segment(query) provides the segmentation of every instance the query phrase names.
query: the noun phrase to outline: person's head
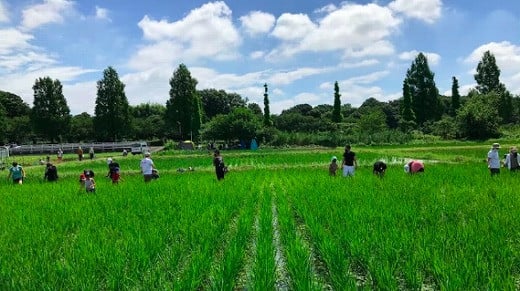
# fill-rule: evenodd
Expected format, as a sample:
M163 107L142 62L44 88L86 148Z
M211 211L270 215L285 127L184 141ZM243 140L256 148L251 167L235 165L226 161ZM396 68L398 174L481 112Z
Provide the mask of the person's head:
M214 151L214 156L219 156L220 155L220 151L218 149Z
M146 152L144 156L146 157L144 158L150 158L151 154L148 152Z
M52 165L52 163L48 163L47 162L46 167L51 167Z
M15 167L19 164L16 162L12 162L12 166Z
M404 165L404 169L405 173L410 173L410 167L409 163L408 163Z
M345 147L345 151L350 151L351 149L351 145L349 144L348 143Z
M337 157L335 156L334 155L331 159L331 163L336 163L337 161Z
M517 147L513 146L510 148L510 152L514 154L515 153L517 153Z
M492 145L492 149L495 150L496 150L500 149L500 144L498 143L493 143Z

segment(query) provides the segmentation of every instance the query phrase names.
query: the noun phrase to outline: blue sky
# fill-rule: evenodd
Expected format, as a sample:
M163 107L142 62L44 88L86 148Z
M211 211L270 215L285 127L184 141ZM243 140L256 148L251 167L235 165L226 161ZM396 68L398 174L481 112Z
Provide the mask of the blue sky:
M150 1L105 0L0 0L0 90L16 93L32 106L33 98L32 86L37 78L47 76L62 81L64 93L72 113L95 112L96 82L102 78L103 69L113 66L126 86L125 91L131 105L151 102L165 104L168 98L169 80L179 64L184 63L198 82L197 89L215 88L238 93L263 107L263 84L268 83L271 112L276 114L297 104L333 104L333 83L338 80L343 105L347 102L358 108L367 98L373 97L381 101L395 100L401 97L402 83L407 70L419 52L425 53L441 94L451 95L452 75L458 78L462 95L475 86L473 73L485 50L491 50L501 70L501 80L512 93L520 95L520 0L461 0L453 1L429 0L361 1L281 0L245 1L158 0Z

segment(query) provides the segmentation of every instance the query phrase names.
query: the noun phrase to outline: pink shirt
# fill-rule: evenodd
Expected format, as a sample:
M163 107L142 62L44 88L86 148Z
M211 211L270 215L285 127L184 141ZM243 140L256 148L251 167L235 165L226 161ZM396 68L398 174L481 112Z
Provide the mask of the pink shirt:
M418 161L413 161L410 163L410 167L411 173L417 173L420 169L424 169L424 164L422 162Z

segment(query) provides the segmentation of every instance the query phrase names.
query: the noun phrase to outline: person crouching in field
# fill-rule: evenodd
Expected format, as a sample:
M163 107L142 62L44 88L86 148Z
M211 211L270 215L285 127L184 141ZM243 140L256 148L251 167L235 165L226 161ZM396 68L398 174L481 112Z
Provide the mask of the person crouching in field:
M116 161L112 159L109 165L109 171L107 175L112 181L113 184L118 184L121 178L120 177L120 166Z
M414 174L424 172L424 165L421 161L413 160L406 164L405 163L404 170L405 172L410 174Z
M12 165L9 169L8 179L12 177L13 184L23 184L23 180L25 177L26 176L25 171L22 166L17 163L18 162L13 162Z
M336 176L336 173L338 169L337 158L336 156L333 156L329 165L329 175L332 176Z
M373 174L381 178L383 177L386 171L387 167L386 163L385 163L382 161L378 161L374 163L373 168Z
M56 166L51 163L47 163L44 175L44 180L51 182L53 181L57 181L58 179L58 174Z

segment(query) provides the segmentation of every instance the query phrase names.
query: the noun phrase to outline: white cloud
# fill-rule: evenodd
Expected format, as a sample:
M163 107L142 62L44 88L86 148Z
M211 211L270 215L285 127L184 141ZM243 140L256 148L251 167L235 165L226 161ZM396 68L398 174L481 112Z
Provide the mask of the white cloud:
M300 68L284 72L280 72L274 73L270 75L267 82L270 84L279 85L287 85L293 82L310 76L317 75L329 72L335 69L331 68L311 68L307 67L305 68Z
M308 16L303 14L294 14L284 13L277 19L275 28L273 29L272 35L282 40L287 41L294 41L302 39L310 33L316 29L316 25L312 22Z
M318 105L319 105L321 98L319 95L312 93L305 92L296 95L293 100L294 100L296 104L308 104L313 106Z
M434 66L438 65L440 61L441 57L441 56L435 53L431 53L423 52L423 55L425 55L428 61L428 64ZM420 52L416 51L417 50L413 50L411 51L403 52L399 55L399 59L409 61L414 61Z
M7 29L0 29L0 39L3 41L0 41L0 55L6 55L11 53L16 50L25 49L30 47L29 41L35 37L33 35L25 33L13 28L9 28Z
M312 22L307 15L299 14L284 14L278 19L272 34L283 42L280 47L271 51L267 58L274 60L285 57L292 56L297 53L306 52L345 51L345 57L363 57L373 55L388 55L394 52L392 44L386 40L397 29L401 22L399 18L393 16L391 9L374 4L360 5L346 3L340 8L331 12L316 23Z
M94 8L96 9L96 13L95 18L98 19L104 20L111 21L110 17L109 16L109 11L108 9L97 6Z
M406 0L396 0L387 5L394 11L402 13L410 18L414 18L419 19L428 23L432 23L441 17L442 9L442 0L418 0L414 1Z
M9 14L6 7L4 5L2 0L0 0L0 23L3 22L9 22Z
M252 11L248 15L240 17L240 21L242 22L242 26L245 31L250 35L254 36L255 35L269 32L273 26L275 22L275 17L271 14L259 11Z
M39 4L31 6L22 11L22 17L23 15L22 24L23 28L30 30L38 27L45 24L50 23L60 23L64 21L63 14L73 8L74 2L67 0L45 0L43 4Z
M49 56L45 54L39 53L32 51L18 53L12 54L8 56L4 56L0 55L0 67L12 72L25 66L27 71L35 71L48 66L56 63L56 60Z
M334 4L329 4L327 5L322 7L315 10L314 13L327 13L327 14L332 12L338 9Z
M158 58L162 61L169 61L171 66L175 59L184 62L192 60L197 60L201 58L210 58L213 60L228 60L236 58L239 55L237 49L240 45L242 40L237 30L233 25L231 17L231 11L224 2L214 2L205 4L199 8L193 10L184 18L175 22L169 22L165 20L157 21L145 15L138 25L142 30L145 39L151 41L153 44L143 46L132 58L130 62L130 67L141 69L146 69L154 67L157 63L150 62L148 58L151 54L156 55L158 54L167 56L159 57L155 56L154 59ZM168 50L174 47L174 51Z
M367 59L352 63L347 62L341 63L339 66L342 68L350 69L351 68L355 68L366 67L376 65L380 63L378 60L374 59Z

